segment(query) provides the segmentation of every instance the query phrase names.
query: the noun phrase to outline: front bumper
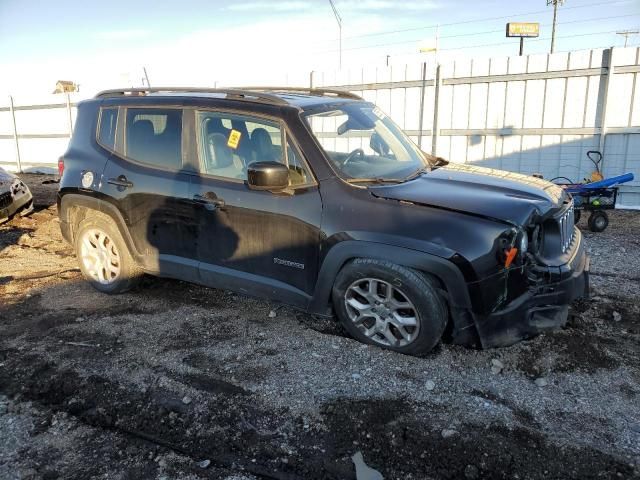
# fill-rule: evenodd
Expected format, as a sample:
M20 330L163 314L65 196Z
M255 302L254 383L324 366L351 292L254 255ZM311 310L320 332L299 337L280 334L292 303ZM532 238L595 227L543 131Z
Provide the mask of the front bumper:
M499 310L483 316L474 315L475 324L481 346L485 348L507 346L546 331L564 326L567 320L569 304L578 298L589 297L589 258L586 253L581 234L577 231L579 236L574 254L566 264L556 267L536 267L536 274L549 280L530 287L525 293L514 299Z
M0 223L4 223L14 215L19 212L25 214L29 212L33 209L33 205L32 196L28 188L25 186L20 191L14 192L10 190L2 193L7 196L6 197L8 201L2 201L0 204Z

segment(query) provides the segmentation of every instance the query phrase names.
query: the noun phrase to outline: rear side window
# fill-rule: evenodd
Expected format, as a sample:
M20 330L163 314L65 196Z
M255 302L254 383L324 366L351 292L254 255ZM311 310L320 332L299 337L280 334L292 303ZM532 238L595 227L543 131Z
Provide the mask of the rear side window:
M99 127L98 132L98 142L103 146L111 150L115 149L116 130L118 110L117 108L106 108L101 110Z
M182 167L181 145L182 141L182 111L178 109L146 108L128 108L126 116L125 141L125 155L132 160L163 169L178 170Z

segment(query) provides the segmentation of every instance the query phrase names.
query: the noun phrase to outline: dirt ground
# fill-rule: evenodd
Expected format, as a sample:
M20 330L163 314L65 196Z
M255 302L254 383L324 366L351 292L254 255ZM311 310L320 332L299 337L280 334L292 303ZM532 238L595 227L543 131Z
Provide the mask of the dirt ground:
M565 329L502 349L479 351L445 344L423 358L408 357L354 342L333 320L319 319L264 301L176 281L148 278L136 291L117 296L99 294L81 280L72 250L60 236L55 204L56 184L42 185L45 176L24 175L35 196L36 213L0 226L0 479L201 479L355 479L352 456L357 452L386 479L485 478L640 478L640 212L613 212L609 229L597 235L583 229L592 257L592 299L572 305L573 317Z

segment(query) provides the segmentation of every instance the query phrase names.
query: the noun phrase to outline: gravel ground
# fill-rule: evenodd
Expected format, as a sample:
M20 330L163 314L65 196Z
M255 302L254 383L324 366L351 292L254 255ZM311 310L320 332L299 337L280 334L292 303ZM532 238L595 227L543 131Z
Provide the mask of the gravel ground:
M264 301L176 281L148 278L137 291L117 296L102 295L81 281L72 251L60 237L54 201L56 185L42 185L43 176L24 175L36 198L37 212L0 226L0 446L0 478L160 478L287 479L356 479L352 455L362 451L365 462L389 479L458 478L640 478L640 331L638 295L640 287L640 212L612 212L609 230L596 235L584 230L592 258L592 299L572 305L573 317L566 328L504 349L480 351L444 344L424 358L409 357L354 342L334 320L317 318Z

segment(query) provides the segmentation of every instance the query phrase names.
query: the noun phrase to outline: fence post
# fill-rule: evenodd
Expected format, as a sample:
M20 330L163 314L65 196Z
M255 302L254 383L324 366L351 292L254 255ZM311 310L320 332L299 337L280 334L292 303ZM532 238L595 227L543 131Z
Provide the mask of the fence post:
M439 121L438 122L439 112L439 96L442 83L441 72L441 65L437 63L436 67L435 90L434 96L433 113L432 141L432 146L431 153L433 156L437 156L437 145L440 134Z
M422 77L421 94L419 114L419 124L418 145L421 150L422 148L423 127L424 105L424 101L426 86L426 62L422 62Z
M70 98L70 94L68 92L64 95L66 95L66 104L68 116L69 137L70 136L71 138L73 131L73 126L72 115Z
M16 154L17 168L19 173L22 173L22 169L21 162L19 145L17 129L13 99L13 98L10 94L9 99L10 111L12 119L13 130L13 134L15 143Z
M613 47L603 51L603 55L607 55L606 62L607 62L606 67L607 71L604 85L604 93L602 99L602 106L600 122L599 150L604 158L605 141L606 139L608 101L610 92L611 80L615 70L613 62ZM604 76L604 71L600 74ZM602 168L601 164L600 168Z
M312 70L309 75L310 89L313 89L313 77L314 71Z

